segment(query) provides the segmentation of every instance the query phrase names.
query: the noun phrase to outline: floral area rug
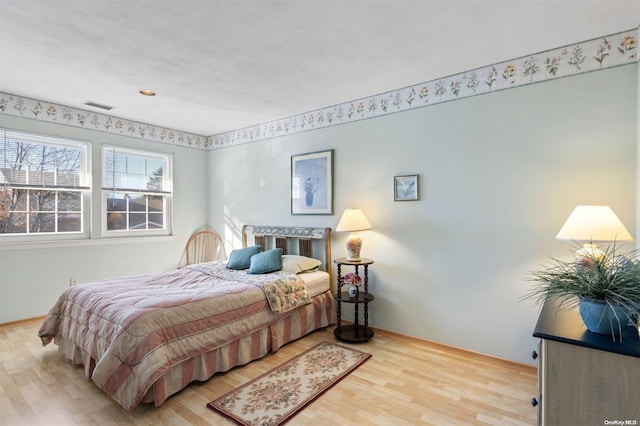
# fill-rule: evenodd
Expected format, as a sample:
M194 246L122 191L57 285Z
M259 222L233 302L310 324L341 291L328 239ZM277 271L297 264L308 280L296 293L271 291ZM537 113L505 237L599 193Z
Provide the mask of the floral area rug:
M287 421L299 411L349 374L369 358L369 354L329 342L322 342L293 358L274 369L209 403L208 407L219 412L243 425L253 425L268 426L279 425Z

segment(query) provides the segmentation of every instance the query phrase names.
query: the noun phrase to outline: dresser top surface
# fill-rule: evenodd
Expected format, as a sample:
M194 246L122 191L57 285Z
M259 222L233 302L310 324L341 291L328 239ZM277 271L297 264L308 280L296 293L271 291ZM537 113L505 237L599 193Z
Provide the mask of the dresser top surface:
M614 340L612 336L594 333L587 330L581 318L577 307L568 309L558 309L557 301L547 301L542 308L534 333L534 337L542 338L585 347L636 357L640 357L640 336L636 327L628 326L623 326L622 339L617 335Z

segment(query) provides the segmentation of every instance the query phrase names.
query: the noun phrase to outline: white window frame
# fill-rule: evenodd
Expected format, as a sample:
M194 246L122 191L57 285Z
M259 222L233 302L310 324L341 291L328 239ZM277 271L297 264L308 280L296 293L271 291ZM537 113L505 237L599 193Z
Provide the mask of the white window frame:
M56 181L55 174L53 183L29 184L27 176L27 182L18 184L8 182L0 172L0 187L19 187L36 190L49 190L57 192L69 191L80 192L81 196L80 214L81 218L81 231L57 232L59 231L47 232L0 234L0 242L4 244L89 239L91 235L91 146L90 142L61 137L41 135L33 133L0 128L0 144L3 148L1 152L5 152L7 140L15 140L27 143L40 144L70 148L79 149L80 153L79 181L77 185L60 184ZM7 168L6 155L0 155L0 168ZM59 212L57 202L55 202L55 207L52 211L57 216Z
M161 236L171 235L172 231L173 190L172 165L173 159L171 154L126 148L112 145L103 145L102 150L102 195L101 218L102 237L126 237ZM164 212L163 228L151 229L130 229L108 230L108 202L109 194L114 192L123 192L135 194L150 195L161 195L164 199ZM164 164L161 190L141 189L123 187L117 187L115 177L111 178L112 185L107 184L107 175L109 171L107 167L107 156L114 153L121 155L141 157L148 159L161 160ZM128 222L128 214L125 218Z

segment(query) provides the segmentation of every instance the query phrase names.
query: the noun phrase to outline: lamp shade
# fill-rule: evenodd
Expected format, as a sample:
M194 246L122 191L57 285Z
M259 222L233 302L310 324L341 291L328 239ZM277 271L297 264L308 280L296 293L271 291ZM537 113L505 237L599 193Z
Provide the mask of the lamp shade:
M345 210L336 228L336 231L356 231L367 230L372 228L370 224L361 209L357 208L350 208Z
M556 238L560 240L583 241L629 241L634 239L610 207L599 205L579 205L574 210L566 221L557 235Z

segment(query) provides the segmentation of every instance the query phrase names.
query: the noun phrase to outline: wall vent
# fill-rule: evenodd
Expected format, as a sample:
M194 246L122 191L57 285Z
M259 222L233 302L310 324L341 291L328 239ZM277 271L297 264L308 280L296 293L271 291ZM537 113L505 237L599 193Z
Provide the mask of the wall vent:
M112 110L114 107L101 104L91 101L86 101L85 100L84 105L88 106L105 110Z

